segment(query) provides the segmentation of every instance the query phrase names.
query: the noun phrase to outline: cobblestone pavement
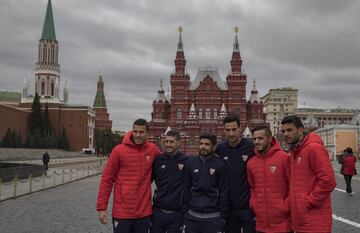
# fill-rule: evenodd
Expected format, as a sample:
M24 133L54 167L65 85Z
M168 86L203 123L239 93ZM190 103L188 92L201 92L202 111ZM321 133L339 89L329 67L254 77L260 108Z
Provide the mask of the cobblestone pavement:
M27 232L31 233L54 232L87 232L91 233L112 232L112 228L111 224L103 225L99 224L97 213L95 209L98 186L100 180L100 176L96 176L47 190L35 193L12 200L8 200L0 203L0 232L9 233ZM344 179L339 173L339 165L333 163L334 169L336 174L337 188L332 194L333 210L334 217L333 222L333 233L360 233L360 176L355 176L353 182L353 191L357 193L352 196L348 196L344 193L345 185ZM359 169L360 162L357 166Z
M22 232L31 233L41 233L49 232L54 233L67 232L71 233L82 232L112 232L112 228L111 224L103 225L99 224L96 208L96 203L97 193L100 176L96 176L78 181L51 189L44 191L35 193L12 200L10 200L0 203L0 232L13 233L18 233Z

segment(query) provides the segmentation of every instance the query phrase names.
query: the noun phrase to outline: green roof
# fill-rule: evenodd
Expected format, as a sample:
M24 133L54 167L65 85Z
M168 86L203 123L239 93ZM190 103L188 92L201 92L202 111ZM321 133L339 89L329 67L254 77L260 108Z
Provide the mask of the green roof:
M21 93L17 92L1 91L0 92L0 102L20 102L21 100Z
M104 92L102 90L98 90L96 94L96 96L94 101L93 108L106 108L106 102Z
M55 29L53 16L51 0L48 0L48 2L45 19L43 27L43 30L41 39L45 39L56 40Z

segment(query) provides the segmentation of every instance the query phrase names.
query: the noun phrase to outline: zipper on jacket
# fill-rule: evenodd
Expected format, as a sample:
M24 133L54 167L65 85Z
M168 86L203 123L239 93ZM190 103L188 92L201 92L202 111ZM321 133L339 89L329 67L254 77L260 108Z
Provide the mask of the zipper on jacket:
M266 184L266 158L264 158L263 161L263 172L264 176L263 180L264 184L264 193L265 203L266 219L267 220L266 225L267 223L268 227L270 227L269 220L269 216L267 202L268 204L267 199Z

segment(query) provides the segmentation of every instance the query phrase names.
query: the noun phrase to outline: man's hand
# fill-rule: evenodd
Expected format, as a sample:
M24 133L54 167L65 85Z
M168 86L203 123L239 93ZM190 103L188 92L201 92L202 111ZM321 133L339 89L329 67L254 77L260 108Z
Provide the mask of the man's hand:
M107 224L107 211L105 210L101 210L97 212L99 212L99 219L102 224Z

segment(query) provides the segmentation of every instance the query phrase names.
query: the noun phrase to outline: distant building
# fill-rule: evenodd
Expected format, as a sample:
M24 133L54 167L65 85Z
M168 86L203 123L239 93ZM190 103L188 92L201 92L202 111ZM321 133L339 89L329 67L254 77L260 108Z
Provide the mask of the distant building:
M360 128L358 125L342 124L338 124L334 125L326 126L325 127L317 130L316 133L320 135L324 143L324 145L328 152L331 160L335 160L339 155L343 154L344 149L348 147L353 148L354 153L358 155L359 154Z
M19 92L1 91L0 92L0 104L3 104L17 107L18 105L21 100L21 93Z
M304 107L302 108L298 108L296 109L294 114L296 114L306 125L307 121L307 118L311 115L317 121L318 127L318 128L322 128L326 126L327 125L331 125L346 124L350 123L352 119L354 114L359 110L355 109L350 109L340 108L330 109L308 108Z
M180 131L182 136L182 142L181 149L189 154L198 154L198 147L199 135L205 131L211 132L217 135L218 141L222 139L224 130L222 120L228 113L233 112L237 113L240 117L242 131L248 132L247 128L251 128L257 125L265 124L265 116L263 112L263 104L260 99L254 83L250 98L247 101L246 94L247 75L243 72L237 33L237 28L234 42L231 62L231 69L226 78L226 82L223 81L216 67L203 67L199 68L194 80L190 82L190 76L186 71L186 62L182 38L182 29L180 26L179 31L180 31L175 61L175 71L170 75L171 93L171 97L166 97L165 92L161 83L160 88L153 102L153 110L150 125L149 140L160 146L165 132L171 129Z
M280 122L284 116L294 114L296 109L298 105L298 89L294 89L291 87L284 87L282 88L270 89L268 93L261 98L262 103L263 102L266 115L266 122L270 123L270 128L274 134L275 133L278 132L281 126Z
M65 83L63 93L63 99L60 98L60 66L58 62L59 47L56 39L51 0L48 0L47 10L43 27L42 35L39 41L38 52L38 58L35 69L35 91L40 97L40 102L43 108L47 102L48 104L49 114L52 125L55 129L56 135L59 137L63 128L66 130L69 146L71 150L81 150L84 148L93 148L94 142L95 113L89 106L79 105L68 103L69 94L66 82ZM24 78L22 93L20 99L17 95L18 104L12 104L16 108L11 108L6 105L10 104L2 101L3 105L0 106L0 138L2 139L8 127L18 130L21 134L24 142L27 136L28 126L28 117L31 110L33 99L33 95L28 94L29 85L26 78Z
M102 75L99 75L99 79L97 83L97 90L93 105L93 108L95 112L95 130L103 131L106 130L110 130L111 132L112 126L112 122L109 118L109 113L107 112L107 108L105 96L104 91L104 84Z

